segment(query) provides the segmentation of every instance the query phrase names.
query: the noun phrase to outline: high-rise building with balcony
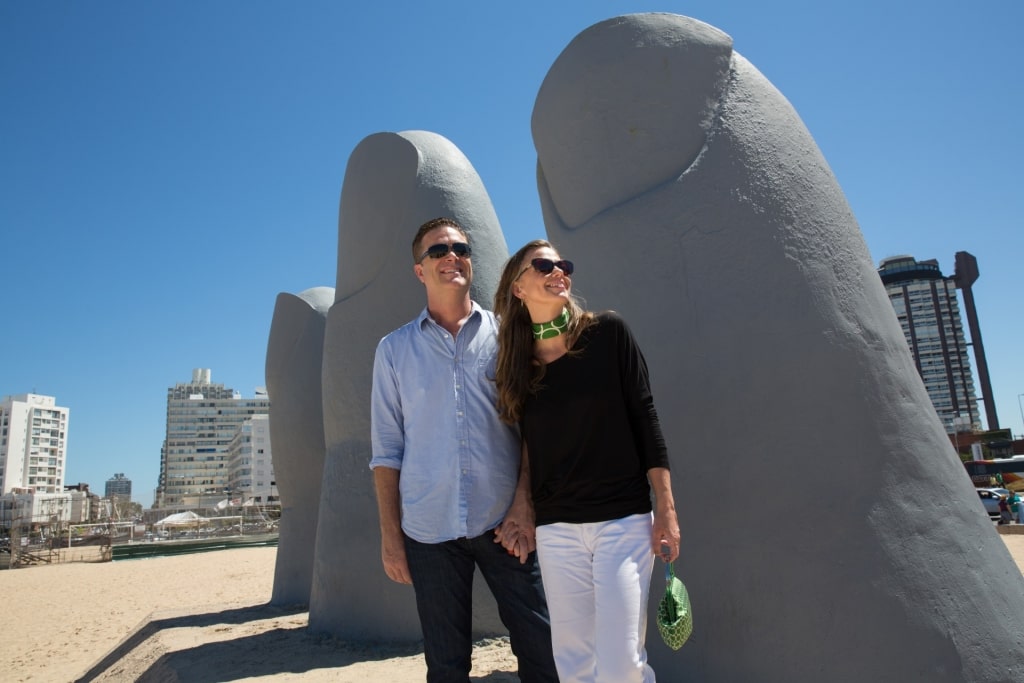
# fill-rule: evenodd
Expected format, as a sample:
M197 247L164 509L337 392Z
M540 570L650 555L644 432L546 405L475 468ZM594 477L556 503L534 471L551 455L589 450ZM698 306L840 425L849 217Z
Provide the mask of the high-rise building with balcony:
M25 489L40 493L63 493L66 464L66 451L69 408L57 406L55 397L31 393L4 397L0 402L0 495L16 489Z
M910 256L898 256L883 260L878 270L912 353L915 364L935 409L947 433L982 429L970 358L958 301L956 277L944 277L936 260L918 261Z
M165 509L212 507L222 500L230 489L229 450L236 433L246 420L256 415L268 415L270 402L266 394L244 399L238 392L221 384L212 383L210 369L194 369L191 382L178 384L168 389L167 400L166 437L161 451L160 474L153 507Z

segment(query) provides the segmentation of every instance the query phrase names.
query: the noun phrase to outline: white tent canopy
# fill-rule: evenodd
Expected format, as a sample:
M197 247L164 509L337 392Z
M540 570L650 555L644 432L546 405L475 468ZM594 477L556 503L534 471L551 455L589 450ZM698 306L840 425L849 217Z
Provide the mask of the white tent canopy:
M199 515L192 511L184 511L186 512L175 513L164 518L155 523L155 526L196 526L204 522L208 522L208 519Z

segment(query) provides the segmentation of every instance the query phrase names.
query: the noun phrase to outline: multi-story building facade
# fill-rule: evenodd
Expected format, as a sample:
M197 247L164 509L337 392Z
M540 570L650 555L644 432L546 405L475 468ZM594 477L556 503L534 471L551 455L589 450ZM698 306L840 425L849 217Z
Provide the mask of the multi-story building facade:
M249 502L259 505L273 504L279 500L273 468L269 426L269 415L254 415L242 424L229 447L229 484L232 499L237 504Z
M66 451L69 408L57 406L55 397L33 394L22 394L6 397L0 401L0 494L8 493L15 489L44 493L63 493L66 466Z
M53 526L61 524L83 524L95 520L90 516L94 503L88 491L72 490L56 493L42 493L25 490L19 490L0 495L0 528L8 530L15 524L26 526L39 525Z
M166 438L161 450L160 474L153 507L164 509L212 507L222 500L230 488L229 450L236 433L245 421L256 415L268 415L270 402L266 395L243 399L238 392L221 384L212 383L210 369L195 369L190 382L177 384L167 390Z
M125 477L124 473L115 473L114 476L106 481L104 493L104 498L110 499L115 496L130 501L132 493L132 480Z
M911 350L915 364L939 418L948 433L982 429L981 418L978 408L972 369L960 311L955 277L944 277L936 260L918 261L909 256L899 256L883 260L878 271Z

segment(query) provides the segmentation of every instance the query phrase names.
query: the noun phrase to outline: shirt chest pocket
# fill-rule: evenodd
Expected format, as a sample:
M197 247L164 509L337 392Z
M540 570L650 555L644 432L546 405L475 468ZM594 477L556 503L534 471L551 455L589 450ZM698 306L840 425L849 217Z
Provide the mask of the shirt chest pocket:
M479 379L493 384L496 378L496 365L497 355L496 352L479 358L476 363L476 373Z

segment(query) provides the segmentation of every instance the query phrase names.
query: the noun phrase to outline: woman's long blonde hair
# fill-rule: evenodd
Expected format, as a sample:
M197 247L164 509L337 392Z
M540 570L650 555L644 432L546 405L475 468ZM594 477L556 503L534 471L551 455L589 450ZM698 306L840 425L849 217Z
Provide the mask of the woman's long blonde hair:
M528 396L537 391L544 373L544 364L535 358L533 353L534 343L530 314L523 301L513 294L513 284L520 274L529 264L525 262L527 254L540 247L554 248L547 240L533 240L521 247L505 264L495 295L493 311L500 318L498 337L498 352L496 372L496 382L498 393L497 407L501 420L509 424L517 424L522 416L522 408ZM570 319L569 328L565 334L567 346L571 352L580 335L593 321L593 314L585 310L575 296L570 293L568 306Z

